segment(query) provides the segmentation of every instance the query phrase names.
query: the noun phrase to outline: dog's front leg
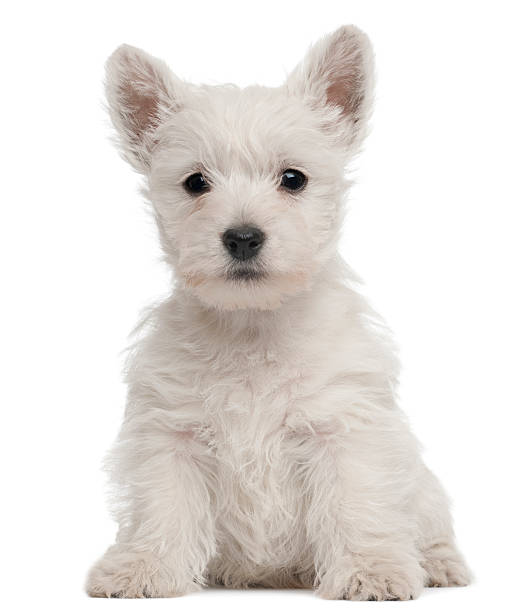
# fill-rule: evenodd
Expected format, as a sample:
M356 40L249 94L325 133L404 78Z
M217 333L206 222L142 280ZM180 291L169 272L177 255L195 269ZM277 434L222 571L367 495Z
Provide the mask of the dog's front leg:
M197 590L203 582L207 565L215 550L214 525L211 507L209 479L212 472L208 450L205 445L197 441L191 431L172 431L158 423L159 427L133 419L124 425L118 442L111 456L113 478L122 493L118 506L119 530L117 540L91 570L87 581L86 590L91 596L136 598L141 597L171 597Z
M308 536L314 553L314 564L317 577L318 595L328 599L373 600L408 599L418 597L423 587L424 575L415 546L411 517L407 516L408 490L412 483L408 465L412 452L396 446L402 440L402 435L385 429L365 431L365 427L359 431L336 431L313 435L309 442L309 465L308 482L310 504L306 519ZM408 440L404 439L403 445L408 447Z

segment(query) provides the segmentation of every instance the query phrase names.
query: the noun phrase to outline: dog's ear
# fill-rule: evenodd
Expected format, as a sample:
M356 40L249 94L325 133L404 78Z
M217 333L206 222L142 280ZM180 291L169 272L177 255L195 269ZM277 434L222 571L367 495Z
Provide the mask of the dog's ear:
M138 172L145 173L149 170L152 149L156 142L155 133L158 127L170 114L179 108L183 94L184 84L171 71L164 62L151 56L140 49L122 44L109 58L106 65L106 94L110 115L119 136L119 142L122 155Z
M317 108L327 106L335 110L336 123L341 135L350 144L357 144L364 136L366 123L371 111L374 79L373 56L372 48L367 35L354 26L344 26L320 40L310 49L302 63L297 66L286 81L286 88L291 94L301 96L311 105Z

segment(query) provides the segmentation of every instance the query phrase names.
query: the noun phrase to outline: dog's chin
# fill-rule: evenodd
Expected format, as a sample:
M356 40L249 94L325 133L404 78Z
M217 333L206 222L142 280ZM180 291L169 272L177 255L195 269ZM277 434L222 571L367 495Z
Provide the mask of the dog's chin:
M310 284L310 280L306 274L296 272L288 274L270 274L260 270L249 268L230 269L222 276L213 277L199 276L195 275L185 278L185 286L207 306L226 311L245 310L274 310L280 307L286 299L308 288Z

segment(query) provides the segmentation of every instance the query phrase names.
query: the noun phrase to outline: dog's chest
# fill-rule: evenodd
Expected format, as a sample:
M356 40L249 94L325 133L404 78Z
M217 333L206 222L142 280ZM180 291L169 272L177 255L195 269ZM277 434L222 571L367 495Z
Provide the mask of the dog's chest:
M212 377L205 398L209 443L215 456L216 474L216 495L218 526L226 547L232 542L244 543L243 549L251 554L255 563L279 564L284 550L289 549L300 502L301 488L293 471L294 442L286 425L286 419L297 391L297 374L282 367L278 378L276 369L270 364L261 365L220 379Z

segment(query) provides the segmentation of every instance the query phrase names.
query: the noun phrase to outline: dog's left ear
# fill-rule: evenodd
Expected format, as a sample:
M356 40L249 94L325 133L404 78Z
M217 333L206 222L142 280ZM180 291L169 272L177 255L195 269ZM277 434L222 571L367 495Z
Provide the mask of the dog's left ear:
M285 85L290 94L302 97L314 108L329 107L335 111L335 122L341 137L349 145L357 145L364 138L366 123L371 111L374 79L373 52L368 36L355 26L344 26L320 40L310 49L302 63L298 65L288 78Z

